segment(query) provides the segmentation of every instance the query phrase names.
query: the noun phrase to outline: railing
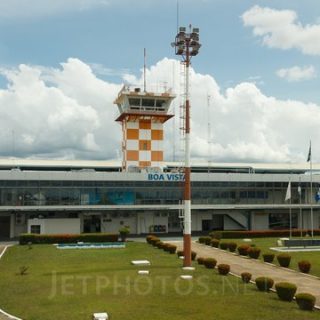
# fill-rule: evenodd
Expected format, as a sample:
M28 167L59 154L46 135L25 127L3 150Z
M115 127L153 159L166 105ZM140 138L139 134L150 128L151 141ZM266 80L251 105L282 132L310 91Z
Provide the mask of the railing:
M148 86L146 91L144 91L144 89L142 85L123 85L123 86L119 93L118 92L118 97L119 97L124 93L130 93L143 94L145 93L146 95L150 94L154 94L172 95L174 94L172 90L172 88L168 88L167 86L163 85L150 85Z

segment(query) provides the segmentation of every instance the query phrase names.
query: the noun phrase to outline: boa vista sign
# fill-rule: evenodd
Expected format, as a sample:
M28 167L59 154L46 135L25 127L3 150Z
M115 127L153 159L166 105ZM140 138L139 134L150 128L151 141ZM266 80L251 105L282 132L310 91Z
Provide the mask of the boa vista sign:
M184 181L184 174L182 173L149 173L148 176L148 181L175 181L173 182L180 181Z

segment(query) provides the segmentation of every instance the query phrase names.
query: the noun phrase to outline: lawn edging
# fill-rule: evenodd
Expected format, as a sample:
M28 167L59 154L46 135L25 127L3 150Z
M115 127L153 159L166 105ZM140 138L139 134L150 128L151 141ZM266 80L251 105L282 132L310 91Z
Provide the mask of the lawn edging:
M0 260L2 258L6 251L9 246L8 245L4 247L4 248L0 254Z
M17 320L22 320L22 319L12 315L8 313L1 309L0 308L0 313L7 317L8 319Z

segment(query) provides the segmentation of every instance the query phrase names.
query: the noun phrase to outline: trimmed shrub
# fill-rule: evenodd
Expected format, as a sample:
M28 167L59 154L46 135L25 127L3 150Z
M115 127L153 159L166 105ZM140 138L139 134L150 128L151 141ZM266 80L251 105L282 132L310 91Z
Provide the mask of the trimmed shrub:
M310 262L306 260L301 260L303 261L299 261L298 264L299 270L303 273L309 273L309 272L311 268L311 264Z
M270 253L266 253L262 255L263 257L264 262L271 263L273 262L275 255L276 254Z
M209 232L209 236L214 239L220 240L222 239L222 235L223 231L214 231L210 233Z
M163 248L164 243L162 241L158 241L158 243L157 241L155 246L160 249L164 249Z
M286 253L282 253L278 255L277 254L277 259L280 266L283 267L287 267L285 268L289 267L291 259L291 255L290 255Z
M204 240L204 244L209 245L211 244L211 238L212 237L208 236L203 238L206 238Z
M204 236L202 236L198 238L198 242L202 244L206 243L205 242L205 238L207 237Z
M178 258L179 257L184 256L184 254L183 250L178 250L177 253Z
M205 258L201 257L197 258L197 261L199 265L203 265L204 263Z
M231 252L235 252L237 247L237 244L234 242L229 242L228 247L229 251Z
M211 237L209 236L203 236L199 237L198 241L203 244L210 245L211 241Z
M255 279L255 282L258 289L260 291L268 292L272 287L274 283L274 280L270 278L266 277L259 277Z
M287 301L291 302L293 299L297 289L297 286L294 284L286 282L280 282L275 284L275 288L278 296L280 300Z
M197 254L195 251L191 251L191 259L194 260L195 260L195 259L197 255ZM177 253L178 257L184 256L184 251L182 250L178 250Z
M250 247L250 246L246 244L241 244L243 245L238 246L237 250L238 250L239 255L246 256L248 255L248 250Z
M171 254L177 253L176 252L177 246L170 244L165 244L164 247L164 251L169 252Z
M227 250L229 246L229 243L225 242L220 242L219 247L221 248L219 249L226 250Z
M241 278L244 283L249 283L252 277L252 274L248 272L245 272L241 273Z
M210 243L212 247L218 248L219 246L220 241L217 239L212 239Z
M300 293L295 296L295 297L298 305L301 310L307 310L312 311L314 307L316 299L315 296L312 295L307 293Z
M154 240L152 244L153 246L158 248L158 244L162 241L160 239L156 239L155 242Z
M70 243L85 242L89 243L96 242L118 242L119 234L103 233L91 233L89 234L56 234L52 235L42 234L20 234L19 241L20 245L33 244L45 244L66 243Z
M228 274L230 271L230 265L226 264L220 264L217 266L219 274L224 275L228 275Z
M157 237L154 237L150 239L150 244L154 246L157 245L155 244L161 240Z
M191 259L194 261L196 259L197 253L195 251L191 251Z
M253 259L258 259L260 255L261 250L259 248L255 247L250 247L248 250L248 256Z
M147 235L146 238L147 243L151 244L150 243L151 239L155 238L155 236L153 235Z
M213 258L205 258L203 262L204 266L209 269L214 269L217 263L217 260Z

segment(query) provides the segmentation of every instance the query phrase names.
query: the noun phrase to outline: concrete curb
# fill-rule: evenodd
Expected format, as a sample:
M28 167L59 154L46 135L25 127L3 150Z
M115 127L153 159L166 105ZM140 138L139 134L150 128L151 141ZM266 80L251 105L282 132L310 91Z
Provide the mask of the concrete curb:
M22 319L12 315L8 313L1 309L0 308L0 313L7 317L8 319L17 320L22 320Z
M22 320L22 319L12 315L8 313L1 309L0 310L0 314L4 315L5 316L9 319L16 320ZM0 255L0 259L2 258L7 250L7 248L11 246L12 245L7 245L1 253Z
M6 251L9 246L8 245L6 246L5 247L1 253L0 256L0 260L2 258Z

